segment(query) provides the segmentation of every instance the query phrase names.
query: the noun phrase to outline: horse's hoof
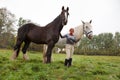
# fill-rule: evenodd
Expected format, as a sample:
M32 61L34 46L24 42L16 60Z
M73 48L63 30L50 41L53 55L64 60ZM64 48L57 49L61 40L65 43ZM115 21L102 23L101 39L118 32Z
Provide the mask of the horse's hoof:
M15 59L12 55L10 58L11 61L14 61Z
M43 63L46 63L46 61L43 61Z
M27 54L23 54L23 59L25 60L29 60L29 56L28 58Z
M47 57L43 57L43 63L46 63L47 61Z
M16 59L12 57L11 58L10 56L10 60L13 61Z
M47 64L51 63L51 61L46 61Z
M18 54L14 53L13 54L10 58L10 60L14 61L17 57L17 55Z

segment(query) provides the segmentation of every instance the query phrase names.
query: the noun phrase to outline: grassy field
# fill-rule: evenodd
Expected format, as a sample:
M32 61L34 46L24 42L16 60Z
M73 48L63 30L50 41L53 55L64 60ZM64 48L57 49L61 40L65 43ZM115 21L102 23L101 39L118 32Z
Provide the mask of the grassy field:
M12 50L0 50L0 80L120 80L120 56L88 56L74 55L73 58L73 65L70 67L69 68L64 66L63 63L64 65L65 54L54 54L52 55L53 59L53 62L49 64L43 64L42 61L42 54L39 52L28 52L30 59L29 61L24 61L22 58L22 53L20 53L19 57L14 61L10 61L9 59L12 53Z

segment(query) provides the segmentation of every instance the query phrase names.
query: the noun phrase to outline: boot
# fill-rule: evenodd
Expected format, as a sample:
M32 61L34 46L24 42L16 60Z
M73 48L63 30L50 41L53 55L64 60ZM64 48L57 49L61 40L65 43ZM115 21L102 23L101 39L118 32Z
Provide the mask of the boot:
M67 66L68 62L68 59L65 59L64 66Z
M72 58L70 58L68 62L68 66L69 68L72 64Z

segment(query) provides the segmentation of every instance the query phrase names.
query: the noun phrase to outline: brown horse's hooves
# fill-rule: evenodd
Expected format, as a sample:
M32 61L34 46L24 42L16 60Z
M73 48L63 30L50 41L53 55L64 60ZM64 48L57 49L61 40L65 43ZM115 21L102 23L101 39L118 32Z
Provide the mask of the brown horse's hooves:
M17 54L15 50L14 52L10 58L10 60L14 61L17 57Z
M23 59L25 60L29 60L29 56L28 58L27 54L23 54Z
M43 61L43 63L47 64L51 63L51 61Z

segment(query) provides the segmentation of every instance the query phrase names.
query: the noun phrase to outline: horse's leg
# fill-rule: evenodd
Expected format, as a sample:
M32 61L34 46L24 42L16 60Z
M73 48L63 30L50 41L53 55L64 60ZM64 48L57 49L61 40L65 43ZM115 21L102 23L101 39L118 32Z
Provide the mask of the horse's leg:
M12 56L11 59L12 60L16 59L18 57L21 45L23 41L22 41L18 39L17 40L16 45L14 47L14 51Z
M48 44L48 48L46 53L47 59L46 63L50 63L51 61L52 50L55 44L53 43L55 42L52 42Z
M25 41L25 43L22 49L23 54L23 58L26 60L30 59L29 58L26 53L27 48L29 47L30 41Z
M45 44L43 46L43 62L44 64L47 60L46 54L48 46Z

